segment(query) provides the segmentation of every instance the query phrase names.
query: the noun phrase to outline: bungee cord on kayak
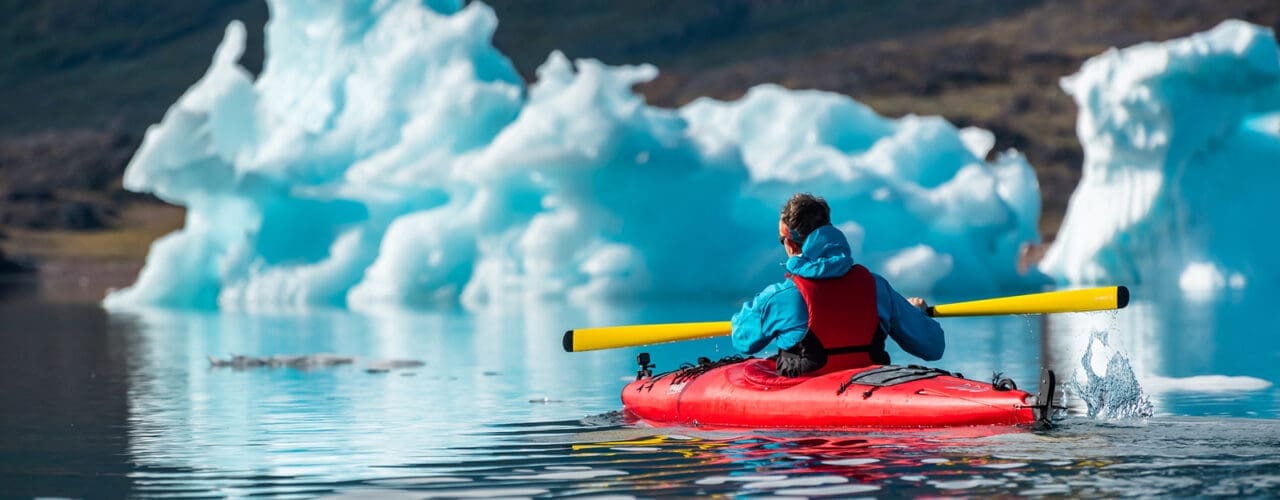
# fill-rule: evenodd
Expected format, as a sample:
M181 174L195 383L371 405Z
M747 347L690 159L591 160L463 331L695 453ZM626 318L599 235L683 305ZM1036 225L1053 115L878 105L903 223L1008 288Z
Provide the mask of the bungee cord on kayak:
M872 386L863 393L863 399L869 398L876 388L895 385L903 383L946 375L963 379L963 374L949 372L944 370L915 365L901 366L889 365L853 374L849 378L837 391L837 395L843 394L849 386L855 384Z
M700 357L697 363L683 363L679 369L673 372L673 378L672 383L678 385L694 379L704 374L713 369L742 362L749 358L736 355L731 355L713 362L705 357Z

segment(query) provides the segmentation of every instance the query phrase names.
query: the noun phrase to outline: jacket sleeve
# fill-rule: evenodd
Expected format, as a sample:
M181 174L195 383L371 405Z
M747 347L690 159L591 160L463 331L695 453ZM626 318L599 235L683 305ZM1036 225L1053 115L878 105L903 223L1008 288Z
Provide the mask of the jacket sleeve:
M808 312L802 296L790 281L769 286L743 305L742 309L731 318L732 329L731 337L734 348L746 354L754 354L762 350L771 342L784 349L792 347L802 339L808 330Z
M891 287L883 277L875 275L877 286L877 307L882 327L886 329L889 336L908 353L928 361L934 361L940 359L945 349L944 333L939 323L909 303L904 297Z

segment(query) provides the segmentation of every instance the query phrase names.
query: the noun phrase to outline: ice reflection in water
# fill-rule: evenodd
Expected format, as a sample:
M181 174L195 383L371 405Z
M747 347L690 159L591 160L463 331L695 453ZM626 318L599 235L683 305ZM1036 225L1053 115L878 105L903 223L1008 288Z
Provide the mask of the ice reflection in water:
M457 312L390 312L369 316L342 311L313 311L272 315L147 310L113 317L114 328L140 338L128 372L129 450L139 470L131 478L150 491L182 491L196 483L201 491L245 493L251 491L285 492L300 482L330 483L384 479L400 464L453 463L466 454L476 429L486 424L535 421L599 414L618 409L617 389L634 370L631 351L564 354L559 337L567 326L635 322L638 309L574 309L559 303L533 307L468 314ZM233 369L211 367L207 357L295 355L327 352L355 358L353 364L301 369L286 366ZM420 360L423 366L380 371L366 369L384 364L379 360ZM705 312L676 305L667 311L679 321Z
M1149 393L1158 415L1151 419L1096 420L1074 417L1063 428L1040 434L1017 428L893 432L872 434L712 433L699 430L633 428L612 411L619 410L618 391L635 374L634 356L640 349L568 354L561 352L560 334L580 325L706 320L710 311L732 311L736 304L671 304L633 308L584 309L552 304L462 314L455 311L352 314L343 310L246 316L153 310L111 317L113 335L127 335L135 340L129 354L127 433L132 487L141 494L238 496L251 494L364 496L372 490L415 497L541 496L542 494L647 496L699 494L812 496L968 494L1178 495L1209 492L1277 495L1277 421L1170 417L1196 411L1205 394ZM1030 389L1043 360L1068 375L1080 366L1091 332L1105 331L1108 350L1126 355L1137 381L1158 376L1174 379L1203 374L1248 375L1264 382L1275 370L1237 352L1268 349L1273 339L1254 339L1192 331L1201 327L1213 330L1221 319L1205 320L1206 308L1172 309L1155 302L1139 302L1119 314L947 319L948 353L939 367L981 379L1000 370ZM211 369L207 357L333 354L354 357L354 364L301 370L292 368ZM734 353L723 339L647 347L661 371L705 355L714 358ZM1280 415L1275 387L1213 393L1232 415ZM379 360L422 360L423 366L369 373L364 370ZM1230 303L1206 306L1210 318L1236 317ZM1187 339L1214 344L1210 354L1184 352ZM1100 344L1089 361L1101 377L1108 361Z

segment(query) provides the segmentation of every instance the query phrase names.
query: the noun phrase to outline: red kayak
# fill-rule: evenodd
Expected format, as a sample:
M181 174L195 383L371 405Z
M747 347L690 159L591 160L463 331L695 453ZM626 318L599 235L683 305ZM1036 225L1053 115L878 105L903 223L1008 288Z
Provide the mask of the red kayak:
M1054 401L1052 397L1056 381L1050 370L1041 382L1041 398L1017 389L1008 378L984 383L941 370L917 366L876 365L810 377L789 378L778 376L773 359L729 358L713 363L704 358L696 365L688 365L679 370L656 375L649 374L648 355L640 355L641 373L623 389L622 400L628 414L649 424L762 429L785 428L823 430L881 428L1040 424L1047 426Z

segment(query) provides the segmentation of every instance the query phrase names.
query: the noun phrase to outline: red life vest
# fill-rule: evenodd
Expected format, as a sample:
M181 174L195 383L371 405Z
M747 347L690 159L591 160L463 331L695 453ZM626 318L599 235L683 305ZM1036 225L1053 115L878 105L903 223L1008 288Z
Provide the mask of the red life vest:
M793 275L790 276L806 303L809 317L808 322L809 333L817 337L828 356L827 363L820 369L805 375L818 375L851 368L887 363L888 356L884 349L884 335L877 332L879 320L877 308L875 277L862 265L854 265L844 276L828 279L808 279Z

